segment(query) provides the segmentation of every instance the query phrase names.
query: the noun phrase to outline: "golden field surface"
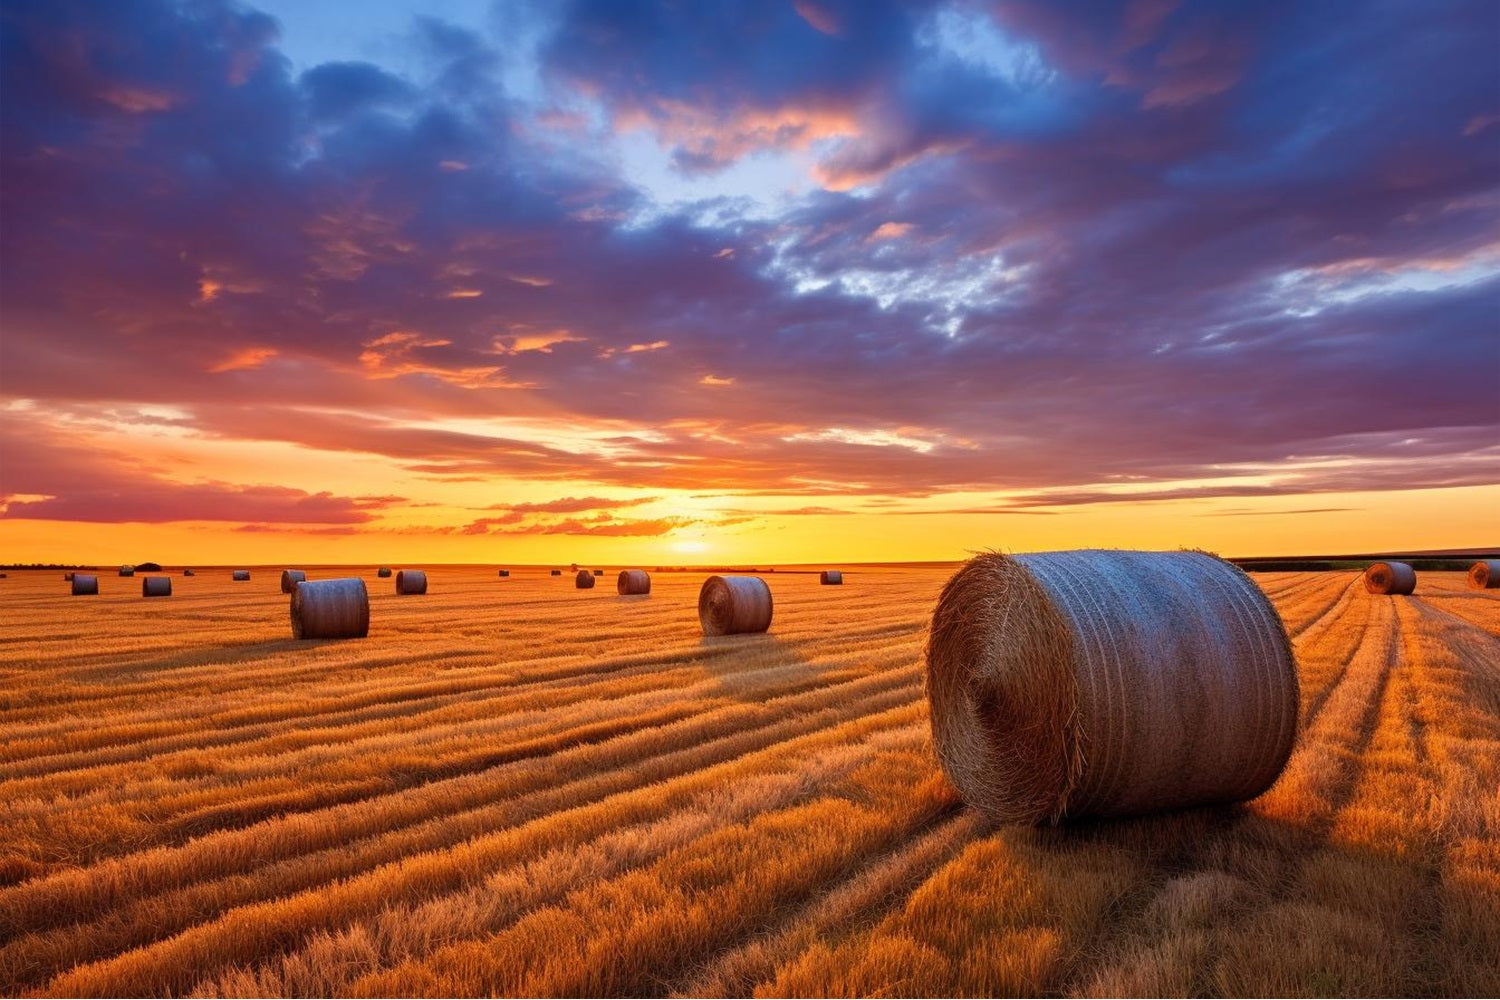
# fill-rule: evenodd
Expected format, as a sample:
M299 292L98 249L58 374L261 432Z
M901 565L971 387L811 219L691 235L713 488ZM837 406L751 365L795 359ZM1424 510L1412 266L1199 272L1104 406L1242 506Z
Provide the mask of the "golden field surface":
M400 597L370 569L371 631L368 640L294 642L274 571L233 584L226 569L173 578L172 598L142 600L139 581L100 572L101 597L70 597L61 572L10 572L0 599L0 993L49 995L1119 995L1494 995L1500 991L1500 591L1467 591L1461 574L1422 573L1414 598L1371 597L1354 574L1257 574L1294 637L1302 688L1302 733L1288 768L1272 790L1250 804L1056 828L989 827L962 805L934 762L922 685L922 652L932 605L950 569L850 568L843 587L819 587L816 575L771 574L776 615L769 635L703 638L695 614L702 573L654 574L651 596L618 598L613 571L588 592L543 571L434 567L428 595Z

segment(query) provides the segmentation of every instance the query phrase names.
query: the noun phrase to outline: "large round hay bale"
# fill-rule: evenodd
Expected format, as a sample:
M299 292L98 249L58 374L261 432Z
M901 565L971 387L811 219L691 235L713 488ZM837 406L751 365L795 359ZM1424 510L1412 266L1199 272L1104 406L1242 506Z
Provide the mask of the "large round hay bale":
M841 570L825 570L820 573L820 585L841 585L843 581Z
M1468 575L1468 584L1471 589L1489 589L1500 588L1500 560L1486 560L1476 562L1471 566Z
M282 571L280 579L280 586L281 590L284 594L288 594L292 593L296 586L306 580L306 575L305 571L288 569Z
M251 580L250 571L246 570L234 570L232 573L232 580L236 582L243 582Z
M377 576L380 578L390 578L394 572L388 567L379 567L377 570Z
M1364 575L1364 580L1367 591L1372 594L1385 595L1408 595L1414 592L1416 584L1416 575L1412 566L1403 562L1388 561L1374 563L1368 567Z
M395 590L398 595L421 595L427 593L427 578L424 571L412 570L401 570L396 573L395 580Z
M298 639L343 638L363 638L367 636L369 625L369 600L364 581L358 577L301 582L292 590L290 605L290 614L293 638Z
M169 597L172 592L172 581L170 577L160 576L142 577L142 597Z
M510 575L510 571L507 569L498 569L498 578L508 578Z
M73 596L90 595L97 595L99 591L97 576L88 574L73 573L71 583L71 592Z
M1271 786L1290 756L1297 728L1299 697L1295 663L1285 628L1269 600L1239 569L1217 558L1198 552L1077 551L1016 556L983 553L966 563L946 584L935 607L925 657L933 739L944 770L970 805L1001 821L1034 823L1071 817L1116 816L1253 798Z
M708 577L700 590L699 605L700 622L705 635L719 635L766 632L772 620L773 602L770 587L762 578L750 576L715 576Z
M133 577L135 574L135 566L123 565L119 568L118 575L121 577Z
M649 594L651 589L651 580L650 575L647 571L638 569L620 571L617 583L617 587L619 595L642 595Z
M587 570L581 570L576 573L575 582L576 588L581 589L592 589L595 585L595 578L593 574Z

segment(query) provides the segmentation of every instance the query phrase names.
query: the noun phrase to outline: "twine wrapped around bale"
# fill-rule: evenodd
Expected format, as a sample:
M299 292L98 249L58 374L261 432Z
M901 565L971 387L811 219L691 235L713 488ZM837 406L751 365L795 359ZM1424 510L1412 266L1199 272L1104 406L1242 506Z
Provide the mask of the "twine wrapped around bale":
M288 594L292 593L296 586L301 583L306 581L306 574L304 570L282 570L280 581L280 586L281 590L284 594Z
M377 570L377 576L380 578L390 578L392 575L392 570L388 567L379 567Z
M238 582L243 582L251 580L250 572L247 570L234 570L232 573L232 580Z
M396 573L395 580L395 590L398 595L422 595L427 593L427 578L424 571L412 570L401 570Z
M498 572L498 577L503 578L508 578L510 575L510 571L507 569L499 569Z
M592 589L595 585L595 576L587 570L581 570L576 574L575 581L576 588L581 589Z
M651 589L651 579L648 571L637 569L621 571L618 577L617 586L619 595L642 595L649 594Z
M135 566L124 565L119 568L118 575L121 577L131 577L135 575Z
M825 570L820 573L820 585L841 585L843 581L841 570Z
M946 584L934 610L926 653L926 680L934 742L944 770L969 804L1000 821L1036 823L1087 816L1106 817L1249 799L1270 788L1287 761L1296 735L1299 699L1295 662L1283 624L1268 599L1239 569L1213 556L1195 552L1078 551L1017 556L987 553L968 561Z
M72 596L97 595L99 591L98 580L97 576L88 574L74 573L71 577L71 592Z
M1364 575L1364 580L1367 591L1372 594L1385 595L1408 595L1414 592L1416 584L1416 575L1412 566L1403 562L1375 562L1368 567Z
M359 578L340 578L302 582L292 590L290 605L290 614L293 638L300 639L365 638L368 634L370 615L368 593L363 580Z
M170 597L172 592L172 582L171 577L159 576L142 577L142 597Z
M708 577L700 590L699 615L704 634L712 636L767 631L772 620L773 602L770 587L762 578L750 576L715 576Z
M1470 567L1468 574L1468 584L1471 589L1491 589L1500 588L1500 560L1485 560L1476 562Z

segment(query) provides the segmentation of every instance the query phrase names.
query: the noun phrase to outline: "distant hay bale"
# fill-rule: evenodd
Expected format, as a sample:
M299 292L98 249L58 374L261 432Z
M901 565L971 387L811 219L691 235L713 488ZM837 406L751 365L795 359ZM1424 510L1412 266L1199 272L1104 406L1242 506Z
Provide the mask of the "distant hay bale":
M380 578L388 578L392 576L392 570L388 567L380 567L377 571L377 576Z
M592 572L595 577L603 577L605 572L601 569L597 569Z
M1470 568L1468 574L1468 584L1471 589L1491 589L1500 588L1500 560L1476 561Z
M90 595L97 595L99 591L97 575L74 573L71 577L71 592L73 596Z
M251 578L249 570L234 570L232 573L232 580L238 582L249 581Z
M364 638L369 634L369 606L368 593L363 580L358 577L300 582L291 592L290 615L293 638L300 639Z
M1372 594L1385 595L1408 595L1414 592L1416 584L1416 575L1413 567L1406 563L1391 561L1374 563L1368 567L1364 575L1364 580L1367 591Z
M196 576L194 569L189 568L188 569L184 569L183 574L186 577Z
M296 586L301 583L306 581L306 576L305 571L288 569L282 571L280 579L280 587L282 592L286 594L292 593Z
M622 570L618 576L617 587L619 595L640 595L649 594L651 589L651 581L650 574L643 569Z
M510 571L507 569L498 569L498 577L503 578L508 578L510 575Z
M401 570L395 574L395 590L398 595L421 595L427 593L427 578L424 571L412 570Z
M773 611L773 601L769 586L762 578L750 576L715 576L708 577L700 590L699 615L704 634L712 636L734 634L764 632L770 627Z
M576 589L590 589L594 587L596 578L592 573L587 570L579 570L576 575L575 580Z
M989 552L971 559L946 583L933 613L926 653L926 680L934 743L943 768L968 803L1001 822L1041 823L1086 816L1107 817L1249 799L1268 789L1283 769L1295 740L1299 707L1295 662L1283 624L1269 600L1239 569L1215 557L1197 552L1081 551L1009 556Z
M551 576L561 576L563 572L559 569L553 569L549 572Z
M820 584L825 585L842 585L842 573L838 570L825 570L820 573Z
M63 579L66 581L71 581L74 577L75 574L71 572L68 572L63 575Z
M119 568L118 575L121 577L133 577L135 574L135 566L124 565Z
M172 581L170 577L160 576L142 577L142 597L167 597L172 595Z

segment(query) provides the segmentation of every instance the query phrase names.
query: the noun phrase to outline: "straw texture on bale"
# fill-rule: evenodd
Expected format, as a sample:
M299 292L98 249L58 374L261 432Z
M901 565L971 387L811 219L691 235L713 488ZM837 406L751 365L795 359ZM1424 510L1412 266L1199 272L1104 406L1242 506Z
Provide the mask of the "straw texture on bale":
M71 592L73 596L90 595L97 595L99 592L97 576L93 575L74 573L71 579Z
M1367 591L1372 594L1385 595L1408 595L1414 592L1416 584L1416 574L1412 566L1403 562L1376 562L1368 567L1364 575L1364 580Z
M121 566L118 575L122 577L130 577L135 575L135 568L132 566Z
M238 582L250 581L250 572L247 570L234 570L232 573L232 580Z
M1470 568L1468 575L1468 584L1471 589L1489 589L1500 588L1500 560L1476 561Z
M1300 699L1295 664L1285 628L1268 599L1239 569L1213 556L1195 552L1078 551L1015 556L985 553L967 562L946 584L934 610L926 653L926 680L934 743L943 768L967 802L991 817L1006 822L1057 822L1066 817L1109 817L1253 798L1271 786L1289 758L1296 733Z
M370 616L368 594L364 581L358 577L303 582L292 590L290 605L291 631L295 639L365 638L368 634Z
M595 585L595 578L593 574L587 570L581 570L576 574L575 581L576 588L581 589L592 589Z
M142 597L166 597L172 594L172 581L170 577L158 576L142 577Z
M507 569L499 569L498 572L498 577L503 578L508 578L510 575L510 571Z
M427 593L427 578L424 571L412 570L401 570L396 573L395 580L395 589L397 594L406 595L421 595Z
M296 586L306 580L306 575L304 570L282 570L280 581L280 587L282 592L286 594L292 593Z
M761 632L767 631L772 620L773 602L770 587L762 578L750 576L715 576L708 577L700 590L699 605L699 618L705 635L720 635Z
M392 576L392 570L388 567L380 567L377 571L377 576L380 578L388 578Z
M649 594L651 589L651 579L648 571L637 569L621 571L618 577L617 586L619 595L640 595Z
M842 585L842 575L841 571L835 570L825 570L820 573L820 584L825 585Z

